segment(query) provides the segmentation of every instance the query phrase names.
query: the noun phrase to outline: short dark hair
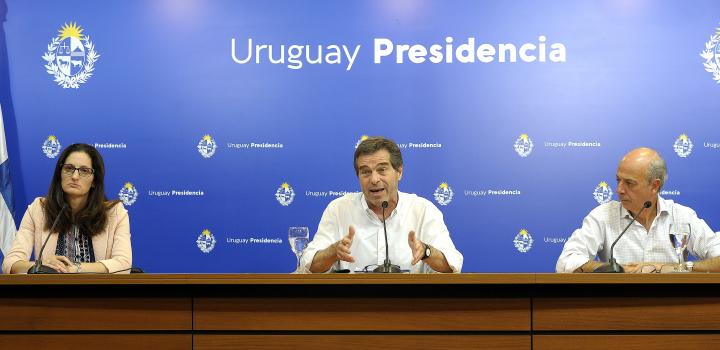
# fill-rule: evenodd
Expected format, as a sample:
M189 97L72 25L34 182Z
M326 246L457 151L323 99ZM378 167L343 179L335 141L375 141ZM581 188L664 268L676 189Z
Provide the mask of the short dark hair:
M369 137L359 143L354 154L354 168L356 172L356 175L359 175L359 169L357 163L357 161L360 156L373 154L382 149L389 151L391 165L396 171L400 171L400 169L403 165L402 155L398 146L394 141L383 137Z
M120 201L108 201L104 189L104 180L105 170L103 158L92 145L77 143L69 146L63 151L57 161L48 193L43 202L46 219L44 229L49 230L66 201L61 182L61 172L64 164L69 155L75 152L81 152L86 154L90 157L93 170L93 185L90 190L85 208L83 208L73 217L70 210L66 210L59 220L55 232L67 232L71 229L73 224L78 226L80 233L89 236L93 236L102 232L105 228L108 217L106 211Z

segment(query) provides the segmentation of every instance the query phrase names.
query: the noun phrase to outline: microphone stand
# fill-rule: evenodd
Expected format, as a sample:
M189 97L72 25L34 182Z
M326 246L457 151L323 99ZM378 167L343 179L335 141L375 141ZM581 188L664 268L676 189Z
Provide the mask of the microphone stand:
M398 273L401 271L399 266L392 264L389 258L389 252L387 234L385 219L385 210L388 205L388 201L383 201L381 207L382 205L382 214L383 220L382 220L384 232L385 241L386 255L383 265L379 266L372 271L375 273Z
M28 270L27 274L56 274L59 272L54 269L48 266L42 265L42 255L46 245L48 242L51 235L59 221L60 218L68 206L69 204L65 203L58 214L53 223L49 231L49 233L42 246L34 265Z
M641 209L636 216L634 216L632 220L625 228L612 244L611 249L609 262L595 269L592 273L623 273L624 269L615 259L613 255L615 246L619 240L636 220L644 210L652 205L650 201L646 201Z

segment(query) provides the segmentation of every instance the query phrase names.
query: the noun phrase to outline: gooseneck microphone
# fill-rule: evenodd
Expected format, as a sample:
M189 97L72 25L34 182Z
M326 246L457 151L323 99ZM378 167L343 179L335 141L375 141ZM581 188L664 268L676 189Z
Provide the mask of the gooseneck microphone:
M382 220L384 232L385 241L386 255L383 265L381 265L374 269L373 272L378 273L400 273L400 266L392 264L389 258L389 251L385 218L385 210L388 206L388 201L383 201L381 207L382 205L382 216L383 220Z
M644 210L644 209L648 208L653 204L649 201L646 201L643 206L640 210L637 215L635 215L631 221L614 241L611 247L610 256L609 262L595 269L593 272L598 273L623 273L624 269L621 265L617 263L613 256L614 248L616 244L629 228L636 220Z
M49 231L49 233L42 246L34 265L28 270L27 274L57 274L58 272L54 269L48 266L42 265L42 255L46 245L55 228L58 223L60 218L68 206L66 202L59 212L52 225Z

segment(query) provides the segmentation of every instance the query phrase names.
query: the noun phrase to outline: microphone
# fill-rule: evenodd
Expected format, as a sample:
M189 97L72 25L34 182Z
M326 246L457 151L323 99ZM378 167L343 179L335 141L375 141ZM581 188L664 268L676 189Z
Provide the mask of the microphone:
M383 265L379 266L372 271L375 273L400 273L400 266L392 264L389 258L389 252L387 234L385 219L385 210L388 206L388 201L383 201L381 207L382 205L382 214L383 220L382 220L384 232L385 241L386 255Z
M646 201L641 209L638 214L634 216L632 220L615 240L611 247L610 258L608 264L603 265L597 268L592 272L596 273L623 273L624 269L621 265L617 263L613 256L614 251L614 247L619 240L645 209L650 207L653 204L649 201Z
M45 240L42 246L34 265L28 270L27 274L57 274L58 272L54 269L48 266L42 265L42 254L47 243L55 228L58 223L60 218L68 206L69 204L65 203L58 214L53 223L49 231L48 237Z

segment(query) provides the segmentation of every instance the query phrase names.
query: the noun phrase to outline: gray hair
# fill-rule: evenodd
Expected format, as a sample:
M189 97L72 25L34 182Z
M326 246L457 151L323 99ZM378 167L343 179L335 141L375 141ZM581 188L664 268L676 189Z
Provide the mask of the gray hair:
M660 184L659 191L663 187L665 182L666 182L668 177L666 164L664 160L659 156L655 159L651 160L648 167L648 181L651 182L656 179L660 180Z

